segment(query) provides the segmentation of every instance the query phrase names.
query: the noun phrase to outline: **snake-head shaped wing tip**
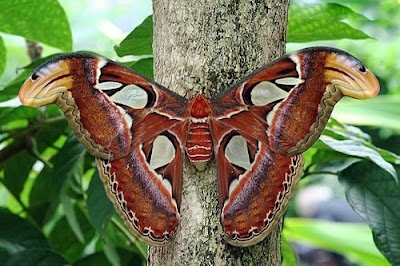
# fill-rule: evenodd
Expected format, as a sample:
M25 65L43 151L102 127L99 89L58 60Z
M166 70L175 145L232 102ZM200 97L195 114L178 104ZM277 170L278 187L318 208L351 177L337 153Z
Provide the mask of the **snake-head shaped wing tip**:
M72 77L70 74L68 61L57 60L53 62L44 64L38 67L24 83L21 88L19 94L19 98L22 104L29 106L38 107L52 103L54 103L61 94L71 88L72 84Z
M358 99L365 99L373 97L379 93L380 87L378 80L375 76L364 64L354 57L342 51L328 54L325 66L326 70L325 78L329 81L341 91L343 95L349 96Z
M82 66L82 64L74 64L74 60L85 59L95 59L95 57L89 54L77 53L72 53L64 55L58 56L37 67L30 76L23 84L19 92L19 99L23 105L38 107L56 102L60 95L73 87L73 80L79 72L75 68L73 76L71 69Z

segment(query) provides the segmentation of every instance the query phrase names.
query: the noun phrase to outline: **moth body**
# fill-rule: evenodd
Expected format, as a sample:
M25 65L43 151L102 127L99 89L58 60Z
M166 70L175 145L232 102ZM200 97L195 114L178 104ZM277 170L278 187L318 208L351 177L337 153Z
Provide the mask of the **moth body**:
M209 124L209 118L211 110L211 105L208 99L204 98L201 94L199 94L189 102L190 123L187 137L185 149L189 159L192 164L196 167L198 171L204 171L206 167L208 162L212 159L213 153L213 144Z

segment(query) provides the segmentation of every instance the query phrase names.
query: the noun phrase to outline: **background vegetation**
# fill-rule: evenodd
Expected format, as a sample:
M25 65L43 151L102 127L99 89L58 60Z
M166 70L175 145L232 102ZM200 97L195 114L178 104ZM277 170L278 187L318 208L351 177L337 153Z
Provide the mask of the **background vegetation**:
M147 247L129 234L107 198L91 157L75 139L59 109L53 105L40 109L21 106L15 98L22 83L36 66L59 53L82 50L94 52L121 62L149 77L152 77L152 26L150 1L128 1L118 0L86 1L46 0L38 1L22 0L0 1L0 261L7 265L62 265L68 263L75 265L142 265L146 263ZM364 61L377 76L381 84L381 94L374 99L361 102L345 99L337 107L321 139L305 153L306 161L302 180L296 198L291 203L284 222L282 249L285 265L300 263L292 246L300 253L305 244L345 256L341 263L355 265L400 265L400 191L398 180L400 167L400 124L400 24L400 2L395 0L334 1L291 1L288 32L288 51L315 45L333 46L346 50ZM311 219L315 208L335 209L328 204L345 199L360 217L361 223L348 223ZM42 58L28 57L25 40L43 44Z

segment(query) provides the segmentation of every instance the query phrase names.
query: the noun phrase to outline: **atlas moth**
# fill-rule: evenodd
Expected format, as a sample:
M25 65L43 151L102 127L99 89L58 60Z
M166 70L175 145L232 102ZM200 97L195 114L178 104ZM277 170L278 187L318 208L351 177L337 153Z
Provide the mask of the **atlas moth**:
M379 92L379 84L376 78L366 66L356 58L341 50L324 47L313 47L294 52L258 69L237 83L209 100L200 94L189 100L167 89L130 69L105 58L89 54L75 53L59 56L39 66L25 82L18 95L24 105L38 107L55 102L63 111L77 138L96 159L97 167L109 197L133 234L150 245L163 245L173 238L178 228L181 197L182 165L185 152L190 162L200 171L204 171L211 159L216 158L222 226L228 242L235 246L247 246L257 243L266 237L282 216L299 180L304 160L302 153L310 147L320 135L325 126L335 104L344 96L362 99L373 97Z

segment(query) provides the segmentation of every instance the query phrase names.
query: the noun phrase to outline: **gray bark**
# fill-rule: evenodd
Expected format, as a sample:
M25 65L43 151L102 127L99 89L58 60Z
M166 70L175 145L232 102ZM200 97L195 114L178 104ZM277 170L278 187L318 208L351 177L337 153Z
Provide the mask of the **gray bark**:
M287 21L288 0L177 0L153 0L154 39L153 43L155 80L170 89L189 98L201 92L208 97L212 96L232 85L245 75L284 53ZM224 241L223 231L219 221L220 211L218 204L218 195L215 163L211 163L205 172L197 172L186 160L184 168L180 228L174 241L165 247L150 247L148 260L151 265L281 265L280 240L281 224L263 241L248 248L238 248L231 246Z

